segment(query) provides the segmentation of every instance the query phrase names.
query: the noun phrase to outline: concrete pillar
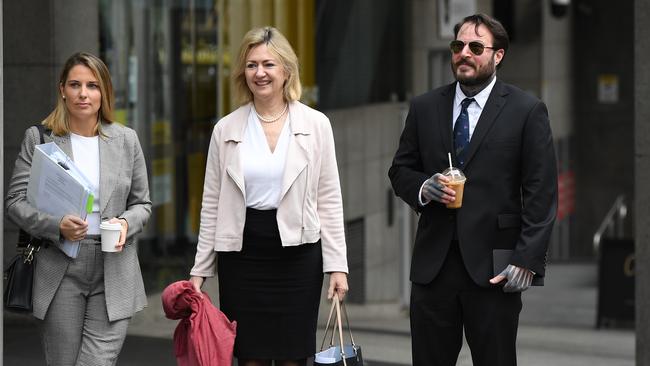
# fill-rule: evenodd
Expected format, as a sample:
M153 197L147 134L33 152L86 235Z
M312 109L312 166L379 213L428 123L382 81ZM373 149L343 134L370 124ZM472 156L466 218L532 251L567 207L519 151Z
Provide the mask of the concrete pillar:
M636 294L636 366L650 366L650 249L648 245L650 241L650 169L650 98L650 66L646 61L650 56L650 52L647 48L647 41L650 37L650 24L646 21L650 15L650 4L645 0L636 0L634 12L634 41L635 119L635 177L634 181L635 191L635 216Z

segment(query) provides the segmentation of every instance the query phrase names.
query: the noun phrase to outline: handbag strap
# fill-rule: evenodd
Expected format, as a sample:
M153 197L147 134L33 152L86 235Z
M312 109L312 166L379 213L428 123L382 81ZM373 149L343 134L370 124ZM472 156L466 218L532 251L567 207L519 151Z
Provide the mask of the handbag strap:
M356 345L353 338L349 321L349 318L345 304L345 302L341 301L341 307L343 310L349 335L351 342L351 343L354 347Z
M40 142L40 144L44 144L45 143L44 136L45 133L49 133L51 131L50 129L46 129L45 126L40 123L38 123L33 126L36 126L39 132Z
M330 348L334 343L335 332L337 324L333 322L333 317L335 308L339 314L341 309L342 309L351 343L353 347L357 347L353 337L349 321L349 317L346 306L344 301L339 300L338 296L339 295L335 294L335 301L333 297L329 313L326 324L325 330L319 351L323 351L325 342L331 329L332 332L329 344ZM338 301L340 305L338 309L336 305L336 301Z
M322 351L324 347L326 339L330 329L330 323L332 326L332 336L330 340L329 346L333 346L334 330L335 330L334 325L332 322L335 306L334 302L332 301L325 329L325 333L321 344L320 351Z
M345 350L344 348L343 337L342 325L341 316L340 301L337 293L336 295L335 293L333 301L335 304L336 308L337 324L340 344L341 354L342 359L343 363L344 366L347 366L346 359Z

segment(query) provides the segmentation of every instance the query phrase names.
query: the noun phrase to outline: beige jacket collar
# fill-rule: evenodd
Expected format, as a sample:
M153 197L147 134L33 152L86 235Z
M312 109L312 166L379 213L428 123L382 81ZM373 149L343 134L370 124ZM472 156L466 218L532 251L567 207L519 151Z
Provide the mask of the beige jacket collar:
M311 125L308 120L309 116L304 112L299 103L294 101L289 104L291 137L289 143L280 199L282 199L300 173L308 165L308 142L306 136L313 134ZM250 103L239 108L233 112L232 119L241 122L228 124L224 127L222 134L224 142L234 142L239 143L243 141L243 137L246 129L248 117L251 111L252 104ZM244 195L243 173L239 156L239 145L235 149L235 155L226 168L229 175L233 178Z
M251 111L252 107L252 103L244 105L233 112L232 119L238 121L242 121L242 123L225 125L222 133L224 141L242 142L246 127L246 122ZM299 102L294 101L289 103L290 123L291 130L293 135L308 135L312 134L312 126L307 121L308 117L300 106Z

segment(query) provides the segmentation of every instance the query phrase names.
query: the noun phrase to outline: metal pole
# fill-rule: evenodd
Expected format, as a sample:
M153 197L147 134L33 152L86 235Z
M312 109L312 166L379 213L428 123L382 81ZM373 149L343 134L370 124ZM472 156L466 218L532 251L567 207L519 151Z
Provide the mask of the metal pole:
M625 229L624 224L627 212L627 209L626 204L624 200L621 200L620 204L617 210L617 219L618 233L618 238L624 238L625 234Z

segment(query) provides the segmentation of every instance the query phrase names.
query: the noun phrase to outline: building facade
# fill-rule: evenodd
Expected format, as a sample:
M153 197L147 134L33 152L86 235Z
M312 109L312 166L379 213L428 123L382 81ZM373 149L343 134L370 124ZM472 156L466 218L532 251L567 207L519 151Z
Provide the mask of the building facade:
M60 1L28 0L4 3L4 168L6 185L25 128L42 120L54 105L59 70L67 56L80 49L100 55L110 67L115 87L117 120L137 130L146 157L154 215L138 243L147 290L154 295L168 283L187 277L193 259L198 230L205 162L211 131L217 120L236 107L231 101L230 68L243 34L254 26L273 25L285 33L299 55L304 92L303 101L327 113L333 124L343 192L350 266L351 301L362 303L408 301L408 264L416 217L391 191L387 173L408 108L408 98L452 81L448 47L454 23L469 13L484 12L500 18L512 36L511 47L498 76L545 100L549 108L560 167L560 212L549 255L552 260L592 259L590 236L615 192L590 180L596 175L579 167L591 148L575 142L576 129L585 128L584 135L597 137L578 112L590 103L589 94L575 91L577 80L581 86L597 79L602 71L577 68L572 54L588 44L575 41L576 34L585 39L584 28L591 24L588 11L572 6L564 15L549 0L499 1L482 0L452 1L421 0L351 1L302 0L77 0ZM628 74L619 75L619 98L602 104L603 110L624 109ZM5 222L4 243L13 243L17 232L14 225ZM594 202L575 187L585 187L589 197L601 193L607 198ZM624 149L607 153L623 162L629 153ZM589 4L600 12L606 11L606 0ZM621 65L611 62L612 70L602 75L616 74ZM631 194L631 185L620 184L621 192ZM5 245L5 259L12 252L12 245ZM611 118L601 114L603 125Z

